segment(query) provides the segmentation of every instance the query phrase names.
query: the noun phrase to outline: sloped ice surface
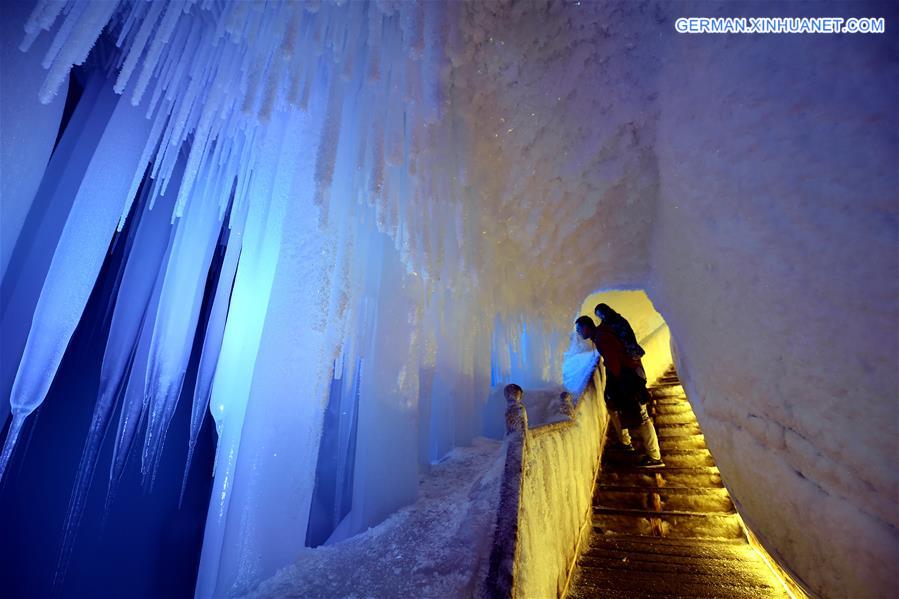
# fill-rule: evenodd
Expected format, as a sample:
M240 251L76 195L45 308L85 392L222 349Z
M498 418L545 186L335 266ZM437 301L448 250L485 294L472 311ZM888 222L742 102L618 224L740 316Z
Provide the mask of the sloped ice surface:
M463 597L473 595L490 551L503 462L499 441L476 439L472 447L455 449L420 482L417 501L396 513L382 523L348 540L332 545L300 550L293 564L284 568L244 596L257 599L296 596L322 599L338 597L410 597L433 598Z

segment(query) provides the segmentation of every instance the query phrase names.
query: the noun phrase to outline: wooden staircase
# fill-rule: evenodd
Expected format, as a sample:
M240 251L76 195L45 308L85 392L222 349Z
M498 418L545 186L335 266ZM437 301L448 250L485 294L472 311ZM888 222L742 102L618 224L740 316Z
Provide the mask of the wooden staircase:
M604 597L619 599L673 597L788 598L784 588L746 539L738 517L673 367L652 388L654 419L665 467L654 469L637 468L638 457L615 448L617 441L611 428L593 498L593 524L587 547L582 548L567 596L573 599ZM639 438L633 438L640 454Z

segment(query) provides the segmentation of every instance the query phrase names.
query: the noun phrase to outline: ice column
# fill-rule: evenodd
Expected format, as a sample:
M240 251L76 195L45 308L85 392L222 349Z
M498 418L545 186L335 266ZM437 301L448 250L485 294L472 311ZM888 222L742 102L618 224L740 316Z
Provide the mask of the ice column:
M68 558L72 549L103 441L117 401L124 393L144 315L151 296L159 267L166 250L172 227L170 223L171 201L158 200L154 209L150 210L148 198L150 185L147 180L142 191L143 200L139 206L144 212L133 226L137 227L131 246L132 250L125 260L124 272L115 299L115 305L100 373L100 388L84 447L67 513L63 542L57 576L64 576Z
M242 432L235 472L236 485L232 491L222 555L219 588L236 593L288 563L305 544L320 435L341 323L332 321L328 314L333 263L331 232L318 229L319 210L313 205L314 193L306 156L301 155L281 238L280 254L260 345Z
M5 421L10 409L9 398L31 325L35 308L61 234L79 186L104 135L105 127L120 98L115 95L102 75L95 75L86 82L84 91L60 141L51 158L22 228L21 233L6 269L0 289L0 353L0 420ZM107 136L106 144L112 143ZM4 194L3 206L7 204Z
M104 259L130 185L131 174L139 167L140 149L149 131L149 122L141 111L122 100L118 104L106 129L100 146L92 158L57 246L35 310L33 322L14 383L10 401L13 419L0 462L1 479L25 419L44 399L72 334L80 318Z
M217 596L224 591L219 587L223 544L230 521L229 509L246 410L278 258L284 214L288 200L294 168L291 158L298 145L283 145L284 139L301 139L302 117L297 113L274 115L248 194L249 204L244 238L218 363L211 391L210 406L219 436L216 458L215 480L208 514L196 591L197 598ZM239 515L234 518L234 526L239 519Z
M418 475L417 449L418 445L417 421L419 350L416 329L419 323L420 282L407 276L393 245L385 235L373 231L367 234L366 247L357 253L361 275L366 276L363 306L367 313L356 333L360 335L362 364L353 503L351 514L351 532L358 532L381 521L398 508L414 500L417 491Z
M220 217L220 198L208 192L197 198L188 205L184 216L179 219L171 253L167 265L150 347L145 393L150 399L147 433L142 458L142 471L145 477L155 478L155 473L167 429L179 398L195 332L209 267L222 224Z

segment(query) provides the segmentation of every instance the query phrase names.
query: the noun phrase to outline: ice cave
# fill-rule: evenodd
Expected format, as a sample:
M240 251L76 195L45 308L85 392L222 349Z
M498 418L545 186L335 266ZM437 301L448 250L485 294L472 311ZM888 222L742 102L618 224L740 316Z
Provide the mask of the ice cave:
M759 597L882 598L896 595L899 552L899 4L884 1L804 2L614 0L0 0L0 557L0 596L14 598L434 597ZM639 435L615 404L621 367L573 326L602 302L618 311L643 349ZM710 30L724 23L775 23L778 31ZM641 463L627 461L626 450L647 452Z

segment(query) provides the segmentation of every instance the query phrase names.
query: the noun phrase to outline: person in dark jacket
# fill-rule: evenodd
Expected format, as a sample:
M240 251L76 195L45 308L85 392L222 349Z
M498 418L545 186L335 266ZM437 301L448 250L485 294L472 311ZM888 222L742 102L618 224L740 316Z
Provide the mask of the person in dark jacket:
M639 344L630 323L621 315L605 303L601 303L596 306L594 311L596 316L602 324L609 326L614 332L617 337L623 344L629 356L636 359L640 359L645 355L645 351Z
M575 323L579 336L584 339L590 339L602 357L607 377L606 388L607 402L614 427L619 433L619 439L626 448L629 444L629 435L624 434L624 429L636 429L642 439L646 453L640 463L641 467L656 468L664 466L660 453L657 435L645 405L645 374L641 378L642 366L639 358L633 358L610 325L602 322L598 327L589 316L581 316Z

